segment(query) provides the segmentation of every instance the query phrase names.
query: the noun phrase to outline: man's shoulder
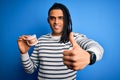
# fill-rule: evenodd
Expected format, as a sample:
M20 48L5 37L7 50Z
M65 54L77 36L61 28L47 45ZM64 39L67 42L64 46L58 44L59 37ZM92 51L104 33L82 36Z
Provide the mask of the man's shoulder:
M73 32L73 36L76 37L85 37L87 36L78 32Z

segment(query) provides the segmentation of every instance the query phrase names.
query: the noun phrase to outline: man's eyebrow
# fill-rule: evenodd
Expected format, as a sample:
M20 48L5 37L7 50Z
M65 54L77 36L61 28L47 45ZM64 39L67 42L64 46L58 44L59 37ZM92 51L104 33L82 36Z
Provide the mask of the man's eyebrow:
M63 18L65 16L58 16L59 18Z
M49 18L55 18L55 16L49 16Z
M53 16L49 16L50 19L58 18L61 19L65 17L63 16L56 16L58 17Z
M54 16L48 16L51 17L56 17ZM57 16L60 17L65 17L63 16Z
M53 16L48 16L51 17L55 17Z

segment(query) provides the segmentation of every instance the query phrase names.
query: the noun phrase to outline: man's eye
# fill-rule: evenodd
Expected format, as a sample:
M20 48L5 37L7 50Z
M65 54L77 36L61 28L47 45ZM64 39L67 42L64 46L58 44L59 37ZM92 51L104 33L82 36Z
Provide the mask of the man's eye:
M63 19L63 16L60 16L59 19Z
M49 19L54 20L55 18L50 16Z

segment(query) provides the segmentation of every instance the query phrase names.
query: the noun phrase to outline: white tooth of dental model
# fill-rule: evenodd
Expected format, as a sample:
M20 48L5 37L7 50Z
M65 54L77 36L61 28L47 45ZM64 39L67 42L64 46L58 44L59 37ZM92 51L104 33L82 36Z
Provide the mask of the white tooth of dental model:
M32 35L25 40L27 40L27 44L30 46L33 46L37 44L38 42L38 41L35 34L33 35Z

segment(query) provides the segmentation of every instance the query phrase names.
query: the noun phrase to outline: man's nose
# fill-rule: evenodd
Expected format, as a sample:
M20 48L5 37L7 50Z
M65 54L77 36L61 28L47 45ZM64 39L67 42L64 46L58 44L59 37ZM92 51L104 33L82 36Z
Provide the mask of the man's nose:
M60 21L56 18L55 21L56 24Z

